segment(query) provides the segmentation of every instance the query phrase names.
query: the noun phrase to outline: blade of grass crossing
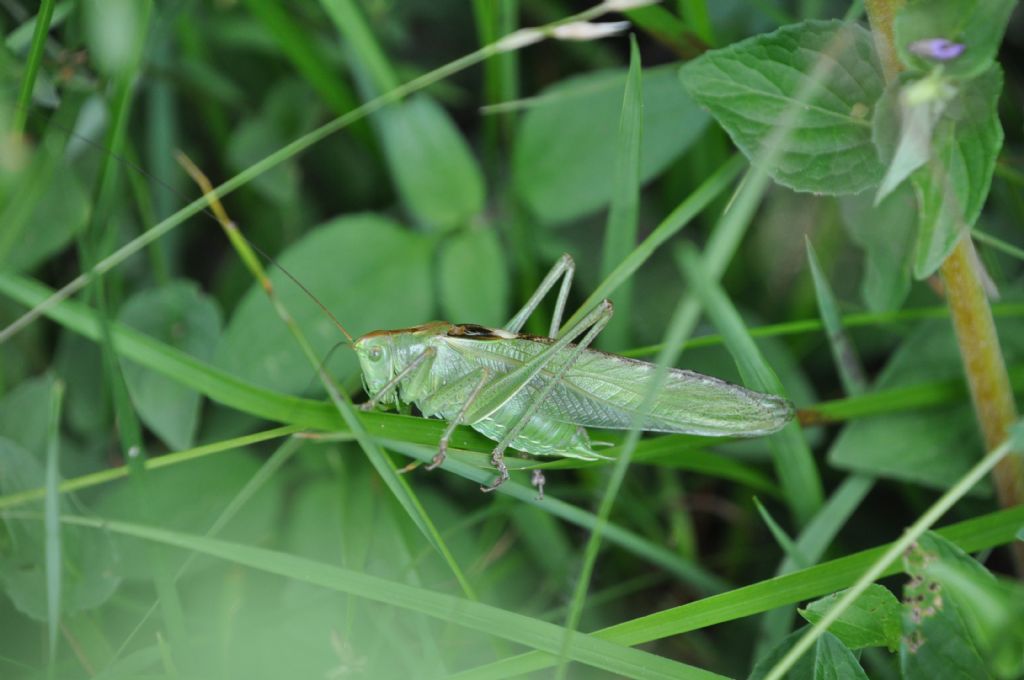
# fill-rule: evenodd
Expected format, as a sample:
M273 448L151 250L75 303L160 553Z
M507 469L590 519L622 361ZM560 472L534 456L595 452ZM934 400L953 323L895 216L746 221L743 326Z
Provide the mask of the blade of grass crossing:
M143 464L147 471L181 463L210 455L293 434L301 429L295 426L285 426L265 431L214 443L146 459ZM62 481L58 485L59 493L64 494L92 487L126 477L130 474L126 465L106 469ZM45 487L17 492L0 497L0 511L15 507L45 497L47 492Z
M333 65L327 62L318 47L318 41L312 40L305 29L292 19L292 13L287 10L285 6L271 0L246 0L245 4L253 15L258 18L262 26L272 35L284 54L294 65L298 71L335 113L342 114L356 108L358 103L354 94L345 82L339 78Z
M25 128L28 114L30 110L35 83L42 60L46 42L55 6L55 0L41 0L38 14L37 14L30 48L14 114L12 129L15 135L22 133Z
M602 300L608 297L625 281L631 278L659 247L686 226L723 192L730 187L745 165L742 155L736 154L720 167L688 196L639 244L630 253L592 292L574 314L563 323L559 336L581 320Z
M177 380L219 403L265 419L283 421L299 427L345 432L346 424L329 404L279 393L250 384L172 347L115 322L112 326L118 352L124 357ZM958 402L967 394L963 379L951 379L873 392L859 397L841 398L801 409L798 415L805 426L845 421L877 414L899 412ZM360 419L382 437L424 444L435 444L445 426L438 421L385 413L360 413ZM75 301L65 300L48 305L43 314L92 341L98 341L100 331L95 312ZM54 291L34 280L0 272L0 292L26 306L39 305L54 300ZM482 453L491 451L489 441L469 428L459 427L453 439L453 448ZM1024 390L1024 363L1009 367L1011 382L1016 390ZM821 326L818 321L806 321L795 330L792 324L781 324L778 328L785 331L805 332ZM1024 305L1007 305L999 309L1007 316L1024 315ZM922 314L911 314L909 318L942 318L938 310L929 308ZM563 462L543 463L544 468L580 467L580 463ZM708 336L712 342L686 343L685 347L714 345L721 340L716 336ZM670 442L693 438L669 435L650 442ZM714 265L705 251L706 266ZM774 328L768 328L766 335L775 335ZM709 245L718 241L713 232ZM693 313L699 313L694 304Z
M843 328L837 301L819 262L809 238L805 237L807 257L814 285L819 313L825 328L833 358L846 395L857 395L865 392L867 384L865 373L858 354L848 335Z
M554 624L480 603L377 577L281 552L129 523L95 518L64 516L62 522L98 528L212 556L291 579L417 612L465 627L488 632L505 639L548 652L556 651L563 629ZM722 676L642 651L624 647L580 633L574 633L573 659L600 669L629 678L666 679L722 680Z
M683 558L662 546L609 521L602 530L607 540L663 569L678 579L702 593L717 593L727 589L729 584L694 561ZM496 492L511 496L519 502L532 504L565 521L593 532L598 522L598 516L546 493L543 501L538 500L536 490L527 485L517 482L514 477L500 486ZM492 480L493 476L490 470L469 466L450 455L441 467L469 480L484 484ZM389 448L418 459L423 462L430 462L436 452L436 449L400 442L384 442Z
M781 680L795 663L813 644L856 600L873 582L883 576L886 572L913 543L936 522L979 481L987 476L992 469L1011 452L1013 442L1009 439L989 453L944 494L892 544L870 566L818 622L814 624L772 668L765 677L765 680Z
M215 538L244 506L284 464L288 462L301 445L301 441L295 438L290 438L278 447L220 513L204 535L209 538ZM115 653L112 659L117 659L127 650L137 634L142 631L145 624L156 611L160 602L154 602L127 636ZM197 553L192 552L183 562L172 577L172 582L176 584L196 559ZM156 460L162 460L165 455Z
M722 334L747 387L763 392L785 395L782 385L761 354L730 300L704 269L696 248L687 243L679 251L680 265L690 288L700 300L705 311ZM787 502L798 524L802 525L809 521L821 506L823 497L822 484L810 450L802 435L799 424L794 421L786 425L781 431L769 436L768 441L772 451L776 470Z
M339 390L296 323L277 295L258 258L212 192L212 185L202 172L182 155L181 159L185 167L204 191L227 237L253 276L263 289L281 320L288 328L313 368L318 374L334 405L371 463L413 522L444 559L468 598L476 599L474 591L422 504L392 460L368 434L358 417L347 394Z
M821 509L803 529L797 543L798 554L805 558L802 562L788 552L776 572L778 576L816 563L832 540L873 487L876 480L867 476L854 474L847 477L832 494ZM851 340L844 329L835 296L821 268L811 242L806 239L808 261L815 289L819 313L844 390L847 395L860 395L866 391L867 383L861 362ZM777 645L792 627L795 613L793 608L780 608L767 613L762 617L754 658L755 663Z
M352 0L321 0L322 5L350 47L359 66L368 71L376 92L386 92L396 89L400 83L390 62L374 36L360 10Z
M591 636L626 645L638 645L762 613L779 607L822 596L850 587L890 546L884 545L840 558L783 576L773 578L618 624L593 632ZM998 511L936 530L938 534L955 543L967 553L1013 542L1024 520L1024 505L1010 509ZM462 680L513 677L550 667L558 660L555 656L540 652L529 652L518 656L470 669L454 676ZM900 573L900 565L891 564L879 577Z
M46 496L44 506L45 560L47 603L47 626L49 651L48 662L48 677L55 677L58 635L61 614L62 554L60 515L59 466L61 409L65 388L62 381L56 380L53 384L50 397L49 422L47 436L45 479Z
M575 21L586 21L595 19L615 9L614 5L603 3L544 26L520 30L497 41L404 83L397 87L299 137L255 163L210 191L215 198L223 197L338 131L407 96L479 63L492 56L537 43L552 37L551 30L554 26ZM206 197L199 197L153 227L104 258L18 318L0 330L0 345L55 306L78 292L94 278L105 274L139 251L177 227L190 217L204 210L207 203ZM738 156L735 161L737 172L743 163Z
M635 35L630 36L630 61L619 124L615 182L606 224L601 268L602 278L608 278L617 265L625 260L636 245L639 209L640 161L643 109L641 63ZM620 350L628 346L632 314L633 281L631 277L622 282L612 299L615 304L615 314L597 340L599 347L611 350Z
M622 485L635 448L642 435L640 427L642 420L641 414L647 413L652 409L656 396L660 393L668 374L668 368L677 362L680 351L672 348L681 347L684 339L694 328L697 318L689 297L684 297L679 303L672 317L667 334L666 348L657 358L655 371L644 391L644 398L631 423L631 427L621 448L599 508L597 520L585 549L583 562L566 623L566 631L572 631L578 625L605 528L617 495ZM563 677L570 641L568 634L559 658L559 675Z
M893 325L927 319L949 318L948 306L930 306L876 313L854 313L841 316L841 322L845 328ZM803 319L794 321L778 323L749 329L751 336L757 338L778 337L823 331L825 327L820 319ZM992 306L993 314L997 317L1015 317L1024 315L1024 303L999 303ZM721 335L709 334L687 340L685 348L693 348L713 346L723 343ZM654 356L661 348L661 344L637 347L619 353L625 356L632 357Z
M771 534L785 554L787 559L793 562L799 568L805 568L813 564L800 551L795 542L778 523L759 499L755 496L753 501L758 512Z

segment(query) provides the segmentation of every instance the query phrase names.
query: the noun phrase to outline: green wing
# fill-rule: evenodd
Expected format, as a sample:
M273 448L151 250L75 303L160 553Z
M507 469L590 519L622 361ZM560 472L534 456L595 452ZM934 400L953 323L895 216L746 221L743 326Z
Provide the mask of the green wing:
M708 436L758 436L778 431L793 417L793 406L780 396L760 393L691 371L670 369L665 385L656 397L650 413L641 424L642 429L650 431L693 434ZM656 366L649 363L586 349L541 402L540 411L551 418L581 426L611 429L628 429L644 400L647 382L653 378ZM550 345L551 339L521 336L514 339L476 341L468 338L447 339L450 346L471 361L489 365L495 370L512 370ZM567 353L554 359L551 365L512 398L526 404L556 375Z

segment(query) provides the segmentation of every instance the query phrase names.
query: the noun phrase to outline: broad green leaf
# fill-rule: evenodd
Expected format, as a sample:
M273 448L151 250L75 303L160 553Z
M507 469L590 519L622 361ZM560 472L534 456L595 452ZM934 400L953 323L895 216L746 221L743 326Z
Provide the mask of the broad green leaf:
M105 385L101 354L98 344L71 332L63 332L58 341L55 359L55 370L67 386L64 409L65 422L72 431L87 438L94 436L108 427L112 420L112 403Z
M936 561L951 562L974 572L975 577L992 580L991 575L980 565L972 560L959 548L934 534L927 533L904 556L904 570L911 579L904 586L904 601L902 621L903 639L900 650L901 675L908 680L922 680L942 677L991 678L986 662L970 632L970 611L929 574L929 569Z
M66 165L58 168L47 180L47 185L34 210L21 231L16 244L3 264L4 269L30 270L66 247L84 224L89 210L86 193L70 167Z
M399 194L410 213L418 220L431 226L445 228L462 225L483 209L485 190L482 172L469 146L445 109L427 95L418 95L380 111L378 118L385 154Z
M89 51L98 68L106 75L111 76L117 75L131 67L135 59L139 41L145 39L144 24L143 17L146 5L134 0L89 0L84 3L85 35Z
M120 310L119 320L126 325L177 348L203 361L212 360L219 338L222 324L220 311L215 301L202 293L193 281L177 280L158 288L147 289L131 297ZM199 394L169 377L161 375L130 361L123 363L124 377L133 402L141 420L172 450L182 450L192 446L199 418L200 400Z
M865 251L865 264L860 287L862 298L869 309L875 312L895 311L901 307L910 290L912 263L917 221L916 201L909 184L904 184L875 206L872 191L840 198L840 211L850 238Z
M185 464L147 471L144 478L127 481L112 488L98 500L94 509L98 515L113 519L138 519L141 513L159 521L162 527L200 534L207 532L218 515L260 467L259 461L243 449L193 460ZM232 519L218 536L229 540L257 541L271 533L281 498L281 486L272 482L259 490ZM146 580L152 578L154 567L151 547L137 539L114 534L112 539L120 559L116 572L126 579ZM174 570L186 557L175 554Z
M975 223L987 198L997 157L1003 142L1003 131L999 120L997 107L1003 81L1001 69L996 64L983 75L963 84L957 96L951 100L935 131L931 161L912 176L919 207L919 226L913 274L920 280L934 273L959 240Z
M496 230L488 228L468 228L455 233L442 243L438 272L441 309L447 319L456 323L474 323L498 328L508 320L509 279L506 253L499 240Z
M845 426L828 454L830 464L840 468L886 478L907 481L935 488L945 488L957 480L979 459L983 449L971 404L965 401L956 405L861 418ZM962 373L957 345L947 321L932 321L923 324L912 333L892 356L874 384L876 389L892 388L945 379L961 379ZM1024 325L1019 320L1001 319L998 328L1007 362L1019 361L1024 352Z
M900 644L901 630L901 604L888 588L873 583L829 628L829 632L834 635L848 648L853 650L869 647L885 647L894 652ZM845 592L841 591L814 601L798 612L812 625L822 619Z
M102 605L117 588L120 579L115 573L118 555L109 535L102 531L92 531L78 527L65 527L62 532L61 606L63 615L67 616ZM0 531L3 535L0 541L0 580L8 596L18 609L35 620L47 621L47 592L44 551L45 539L43 522L37 517L4 519ZM0 436L0 495L43 486L43 452L32 453L10 439ZM73 510L69 498L61 498L61 513L72 514ZM41 502L31 510L41 513Z
M947 543L945 552L957 556L933 561L923 567L926 578L934 580L944 597L953 598L963 614L969 629L992 673L999 678L1020 678L1024 670L1024 585L1015 580L1003 578L998 579L957 548ZM933 535L927 538L940 542L944 540Z
M786 676L791 679L826 680L868 680L868 677L851 651L833 634L826 631L796 663ZM774 649L758 662L749 676L747 680L763 680L771 669L789 650L806 631L804 627L793 632L783 639Z
M681 68L680 79L694 98L707 107L745 155L755 163L771 160L765 169L778 182L795 190L827 194L854 194L879 184L884 171L871 140L871 112L884 87L870 34L861 26L833 21L807 21L706 53Z
M278 259L279 265L291 273L356 336L377 329L408 327L431 319L434 307L430 268L432 250L429 238L404 230L389 219L371 214L346 216L326 223L286 250ZM217 352L216 363L237 376L277 391L296 393L313 386L316 375L262 291L255 283L244 297L229 322ZM277 268L270 270L270 277L279 297L322 358L344 338L324 311ZM333 353L326 366L341 381L355 374L358 368L353 353L342 345Z
M44 455L47 438L47 428L50 397L54 381L50 374L24 381L0 398L0 437L4 437L16 443L29 452L41 463Z
M513 168L516 191L541 221L548 223L564 222L601 209L610 203L614 188L618 132L627 74L625 68L576 76L562 81L544 90L531 104L522 121L514 150ZM640 182L648 182L660 173L698 138L708 122L707 116L679 86L672 65L642 70L643 110L641 124L644 132L640 148Z
M281 82L267 93L260 109L243 118L232 130L226 146L227 159L230 166L239 172L262 159L311 127L314 112L311 107L295 106L295 102L309 98L309 88L301 81L288 79ZM302 177L299 163L293 159L279 165L256 177L250 185L269 201L287 208L286 213L292 212L299 196Z
M910 0L897 15L894 24L895 45L901 61L909 67L919 71L928 71L938 63L942 63L945 73L958 78L971 78L987 70L993 63L1005 32L1010 15L1017 4L1017 0ZM964 45L964 50L960 56L950 60L939 62L916 53L910 47L918 41L936 38L944 39Z

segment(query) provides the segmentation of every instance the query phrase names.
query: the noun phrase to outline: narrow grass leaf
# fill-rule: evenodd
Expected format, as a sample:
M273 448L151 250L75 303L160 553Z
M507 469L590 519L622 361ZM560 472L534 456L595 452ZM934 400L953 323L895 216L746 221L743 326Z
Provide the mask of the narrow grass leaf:
M592 632L591 636L627 645L637 645L743 618L779 607L822 596L851 586L890 546L879 546L786 575L766 580ZM956 544L967 553L1012 542L1024 521L1024 506L994 512L942 528L935 532ZM514 676L548 668L556 662L557 657L541 652L531 652L465 671L454 676L463 680ZM880 574L879 578L900 572L900 565L894 562Z
M271 169L290 159L329 136L407 96L509 49L507 38L515 37L513 34L404 83L393 89L295 139L211 190L212 197L222 198ZM87 285L93 277L101 276L181 224L187 219L205 209L208 199L204 196L198 198L98 262L95 266L79 275L17 319L0 330L0 344L8 340L45 313L53 306L73 295ZM553 23L594 20L612 9L603 3ZM543 40L549 35L546 31L552 24L534 29L522 29L516 33L530 36L529 45Z
M43 57L55 5L55 0L41 0L35 20L31 44L17 100L12 128L15 135L23 132L32 101L36 80Z
M343 114L357 107L357 99L348 84L338 76L336 65L326 58L320 41L310 39L307 29L292 19L292 15L282 6L271 0L246 0L245 4L260 23L273 37L283 53L327 105L337 114Z
M750 336L739 314L723 291L705 271L695 248L691 245L680 250L681 267L692 291L700 300L705 311L722 334L745 382L751 389L774 394L785 394L781 384L766 362ZM768 437L772 451L776 470L788 504L798 522L803 525L817 512L823 501L822 485L813 457L797 422L791 422L779 432Z
M618 133L618 144L612 197L605 228L601 272L602 278L609 276L614 269L635 248L638 228L642 130L643 122L643 96L641 62L635 36L630 37L630 64L623 97ZM612 300L616 306L615 314L596 342L600 347L612 350L620 350L629 344L632 319L632 301L633 291L632 278L622 283Z
M240 437L221 441L187 450L146 459L143 464L147 470L171 466L218 453L293 434L300 429L291 425ZM129 473L127 467L121 466L106 469L62 481L58 485L58 493L65 494L93 487L127 477ZM22 505L45 497L46 493L45 487L0 495L0 510L4 510Z
M61 407L64 393L64 384L56 380L52 385L49 413L48 440L46 450L46 460L45 479L46 499L44 505L46 581L47 601L47 623L50 671L56 663L58 634L61 616L62 578L63 565L60 516L60 494L59 490L60 468L59 464Z
M607 540L661 568L702 593L717 593L723 591L729 586L724 580L693 561L685 558L657 543L628 530L614 523L606 522L602 532ZM498 493L510 495L519 502L532 505L571 524L593 532L599 523L596 515L546 493L543 501L538 500L536 490L530 486L518 482L513 478L499 487ZM492 470L470 466L457 460L455 456L449 456L442 468L481 484L490 482L493 478ZM428 463L436 453L436 447L410 445L405 442L388 442L383 443L390 448Z
M741 156L736 155L729 159L688 196L639 244L630 253L592 292L580 307L568 320L564 321L559 335L579 322L603 299L610 296L622 283L630 279L660 246L686 226L709 205L731 186L745 164ZM742 214L741 210L733 214Z
M752 499L759 514L775 540L786 556L787 560L791 561L798 568L805 568L814 564L802 554L794 541L778 523L756 496Z
M819 313L823 323L833 358L846 394L851 395L861 394L866 390L867 384L863 367L852 341L843 329L837 301L830 285L821 267L809 238L806 238L806 251L814 285Z
M585 548L583 562L566 619L566 630L575 630L579 623L601 543L604 526L608 521L617 496L624 481L633 453L642 434L641 425L643 414L649 413L667 378L669 368L676 363L683 341L694 329L698 317L692 312L693 306L689 298L684 296L677 305L667 330L665 346L656 361L656 369L644 388L644 395L639 407L631 420L630 429L620 450L598 510L598 521L589 538ZM563 640L557 677L564 677L567 667L566 662L570 641L568 636Z
M552 225L564 223L594 212L608 205L614 195L617 181L613 172L618 154L618 135L628 74L625 68L573 76L544 89L539 95L519 102L528 107L519 126L512 158L513 181L516 193L540 221ZM645 183L664 171L671 162L697 141L709 122L709 116L679 87L674 65L644 69L641 122L644 133L640 142L639 182Z
M102 529L212 556L291 579L417 612L462 626L490 632L504 639L549 652L555 651L563 630L559 626L477 602L467 600L276 551L129 523L92 518L65 516L63 522ZM579 633L573 633L573 659L588 665L630 678L721 680L722 676L645 652L624 647Z
M375 92L386 92L399 87L400 83L391 64L376 39L356 2L352 0L321 0L320 3L343 37L358 65L354 69L357 73L362 70L369 74Z
M793 665L836 620L869 588L872 583L883 576L905 552L972 488L1011 452L1011 441L1006 441L990 452L934 503L892 544L878 557L871 564L830 610L804 634L794 646L772 669L766 676L766 680L781 680Z

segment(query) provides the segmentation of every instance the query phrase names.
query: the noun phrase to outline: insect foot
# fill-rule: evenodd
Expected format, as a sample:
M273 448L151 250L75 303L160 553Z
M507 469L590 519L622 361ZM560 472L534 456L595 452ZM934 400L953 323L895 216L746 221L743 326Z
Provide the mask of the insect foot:
M546 480L543 472L539 469L534 469L531 478L531 485L538 489L538 493L537 500L542 501L544 498L544 487Z
M481 486L481 491L488 493L496 490L499 486L510 478L508 470L503 458L503 450L497 447L492 454L492 463L497 469L499 473L499 477L489 486Z
M426 470L431 471L442 465L446 458L447 448L447 442L442 440L439 445L438 453L434 456L431 463L426 466Z

